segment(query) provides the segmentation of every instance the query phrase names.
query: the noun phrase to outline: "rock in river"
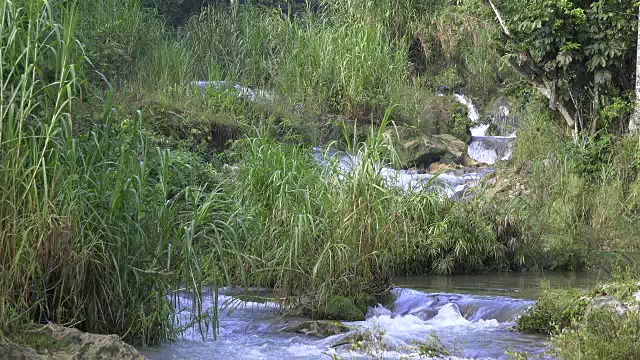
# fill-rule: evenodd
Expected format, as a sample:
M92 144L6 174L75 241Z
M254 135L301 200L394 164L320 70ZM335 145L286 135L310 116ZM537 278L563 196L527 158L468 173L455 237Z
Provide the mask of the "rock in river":
M323 320L317 320L315 321L305 321L298 324L286 327L281 331L291 333L296 333L319 337L323 338L351 331L349 327L337 321Z

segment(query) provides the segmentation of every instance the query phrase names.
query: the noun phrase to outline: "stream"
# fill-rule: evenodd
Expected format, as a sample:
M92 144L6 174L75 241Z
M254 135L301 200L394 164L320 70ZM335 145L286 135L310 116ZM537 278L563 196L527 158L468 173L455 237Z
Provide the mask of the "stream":
M345 323L358 331L378 329L384 332L385 350L382 354L385 359L419 358L411 347L416 341L425 341L434 335L457 359L507 359L506 351L520 351L541 355L545 352L547 336L523 334L510 330L519 315L534 304L542 279L550 287L587 286L595 284L599 277L587 274L553 273L549 274L527 273L523 274L492 274L448 277L442 276L424 276L396 278L395 299L391 304L369 308L366 321ZM366 359L366 355L341 347L332 347L349 334L336 335L323 339L304 335L283 333L282 328L305 319L283 317L276 303L262 303L235 301L233 308L220 309L220 323L218 339L214 341L210 328L204 341L198 329L188 330L180 340L162 347L142 349L143 354L151 360L204 359L330 359L332 354L345 359ZM231 295L219 295L219 308L233 299ZM181 307L190 308L190 300L186 296L181 299ZM212 308L212 298L210 293L206 298L205 307ZM185 321L190 313L184 312L180 315Z

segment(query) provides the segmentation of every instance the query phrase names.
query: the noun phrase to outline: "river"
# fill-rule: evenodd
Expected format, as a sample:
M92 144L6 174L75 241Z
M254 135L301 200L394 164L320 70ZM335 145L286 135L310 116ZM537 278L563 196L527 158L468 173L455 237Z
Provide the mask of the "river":
M369 309L366 321L344 323L360 330L367 329L384 332L383 341L386 348L380 357L392 359L412 357L416 353L410 349L416 341L424 341L435 335L445 347L451 350L454 358L471 359L507 359L506 351L520 351L541 355L545 352L547 336L523 334L511 330L518 316L532 305L543 284L554 288L567 286L586 287L594 284L600 279L597 274L552 273L548 274L526 273L522 274L491 274L447 277L441 276L404 277L395 279L394 302ZM232 310L220 310L219 338L215 342L209 329L207 339L203 340L201 332L195 329L187 331L179 341L161 347L142 349L145 356L152 360L205 359L331 359L332 354L343 359L368 358L362 354L348 350L343 347L333 348L346 335L338 335L323 339L302 335L283 333L282 328L303 319L282 317L279 307L273 303L236 302ZM220 304L227 303L235 298L228 295L219 295ZM181 306L190 307L188 297L183 297ZM208 294L205 305L212 306L212 297ZM183 318L188 318L188 313L182 313Z

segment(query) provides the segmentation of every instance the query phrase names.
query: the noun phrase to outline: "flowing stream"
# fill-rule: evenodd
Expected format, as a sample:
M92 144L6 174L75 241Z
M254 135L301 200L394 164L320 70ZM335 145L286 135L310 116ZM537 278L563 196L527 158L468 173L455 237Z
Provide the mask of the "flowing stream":
M353 328L352 332L322 339L304 335L284 333L281 329L304 319L283 317L279 308L275 303L235 302L233 307L222 309L223 304L234 299L229 295L219 295L220 328L218 339L214 341L210 328L204 341L198 329L188 330L178 342L161 347L143 349L143 354L151 360L188 359L331 359L331 354L346 359L367 359L364 354L350 350L345 345L335 346L353 334L367 329L381 334L385 349L381 356L388 359L419 358L415 352L414 342L423 342L435 336L457 359L507 359L506 351L520 351L541 355L545 352L547 337L539 335L521 334L510 329L519 315L532 305L544 278L551 287L586 286L594 283L595 277L582 274L533 274L496 274L450 277L425 276L394 279L398 286L393 291L396 300L388 304L369 308L366 321L344 323ZM190 308L190 300L186 296L180 300L183 307ZM208 295L204 306L212 308L212 297ZM184 311L180 316L186 321L190 313Z

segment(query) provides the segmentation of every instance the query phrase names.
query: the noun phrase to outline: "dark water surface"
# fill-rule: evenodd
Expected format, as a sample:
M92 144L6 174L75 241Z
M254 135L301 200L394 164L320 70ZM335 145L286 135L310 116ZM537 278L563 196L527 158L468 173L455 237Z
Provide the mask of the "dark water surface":
M554 288L563 288L570 287L587 288L608 280L609 276L605 273L589 272L540 272L514 273L495 273L453 276L419 276L397 277L392 282L399 287L417 289L424 291L443 292L484 295L499 295L518 298L536 299L543 288L549 287Z

